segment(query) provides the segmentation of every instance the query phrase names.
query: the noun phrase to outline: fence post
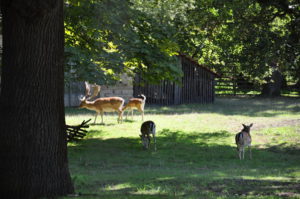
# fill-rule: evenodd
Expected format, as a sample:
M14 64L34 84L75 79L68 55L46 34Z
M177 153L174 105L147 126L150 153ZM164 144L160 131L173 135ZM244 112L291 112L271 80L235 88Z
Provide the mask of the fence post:
M237 94L237 85L235 77L233 80L233 91L235 97Z

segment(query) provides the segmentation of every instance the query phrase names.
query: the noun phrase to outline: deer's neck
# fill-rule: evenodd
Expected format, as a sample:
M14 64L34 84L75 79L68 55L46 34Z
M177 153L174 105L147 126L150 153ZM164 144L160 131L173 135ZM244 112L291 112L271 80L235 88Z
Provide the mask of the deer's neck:
M243 131L243 133L250 137L251 137L250 132L246 131Z
M86 101L86 108L90 110L96 110L95 101Z

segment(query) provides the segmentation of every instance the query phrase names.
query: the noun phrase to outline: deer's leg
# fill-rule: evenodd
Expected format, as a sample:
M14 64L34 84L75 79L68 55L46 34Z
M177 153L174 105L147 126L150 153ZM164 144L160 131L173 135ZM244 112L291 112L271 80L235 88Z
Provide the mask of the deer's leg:
M133 109L131 109L131 117L133 121Z
M96 120L99 113L97 111L96 113L94 123L95 124L96 124Z
M153 134L154 142L154 146L155 152L157 150L156 145L156 138L155 134Z
M129 111L127 109L126 120L128 119Z
M101 118L101 124L104 124L103 119L104 112L102 111L100 112Z
M122 123L123 117L123 112L122 111L118 111L118 123Z
M242 150L242 159L244 159L245 149L245 147L243 147Z
M251 159L252 159L252 155L251 146L249 146L250 158Z
M121 120L123 123L123 111L121 111Z
M239 159L241 159L241 155L240 150L241 152L239 145L237 145L237 152Z

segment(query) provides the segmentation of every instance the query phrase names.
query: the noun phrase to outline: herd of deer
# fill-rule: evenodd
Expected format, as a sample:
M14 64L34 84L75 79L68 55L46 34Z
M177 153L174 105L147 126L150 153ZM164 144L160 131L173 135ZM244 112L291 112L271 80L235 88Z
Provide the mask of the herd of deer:
M118 123L122 123L123 119L123 111L128 110L126 117L127 118L130 110L131 112L131 116L133 120L133 110L136 109L140 112L142 116L142 120L144 120L144 110L146 98L142 93L139 98L131 98L126 105L124 105L125 101L122 97L100 97L93 100L92 99L97 96L100 92L101 86L94 84L90 84L87 82L85 82L85 90L86 88L85 96L80 98L81 103L80 103L79 107L88 109L96 112L95 120L93 121L95 125L97 117L100 113L101 117L101 122L103 125L103 116L105 112L118 112ZM140 138L141 136L142 143L145 149L149 149L150 144L151 133L154 139L155 149L156 151L156 132L155 123L151 121L147 121L142 124L141 129L141 133ZM91 90L93 90L92 95Z
M79 107L88 109L96 112L94 123L95 123L99 112L101 116L101 123L103 123L103 118L104 112L118 112L118 123L122 123L123 119L123 113L126 109L131 110L132 119L133 117L133 110L136 109L140 112L142 116L142 120L144 120L144 110L146 99L145 95L140 95L140 98L131 98L126 105L124 105L125 101L122 97L101 97L91 100L98 95L101 89L101 86L94 84L90 84L87 82L85 82L86 92L84 97L80 98L81 103ZM247 125L243 124L243 128L240 132L236 134L235 139L237 147L238 153L240 159L244 159L245 149L247 147L249 147L250 159L252 159L251 146L252 138L251 140L250 129L254 124ZM154 147L156 152L156 127L154 121L145 121L141 126L141 135L140 135L143 147L147 150L150 146L151 136L152 133L154 140ZM91 89L93 89L93 94L91 94ZM127 112L127 118L129 112Z
M94 84L90 84L87 82L85 82L85 86L86 90L85 96L80 98L81 103L79 107L81 108L85 108L96 112L94 123L96 123L97 116L100 114L101 116L101 122L103 125L103 116L105 112L117 112L118 114L118 123L122 123L123 119L123 112L127 109L131 110L132 114L132 118L133 116L133 110L136 109L140 112L142 116L142 120L144 120L144 109L146 98L144 95L141 95L141 98L131 98L128 103L124 106L125 101L123 98L119 97L100 97L93 100L91 99L97 96L100 92L101 88L101 86ZM91 88L93 91L92 95L91 93Z

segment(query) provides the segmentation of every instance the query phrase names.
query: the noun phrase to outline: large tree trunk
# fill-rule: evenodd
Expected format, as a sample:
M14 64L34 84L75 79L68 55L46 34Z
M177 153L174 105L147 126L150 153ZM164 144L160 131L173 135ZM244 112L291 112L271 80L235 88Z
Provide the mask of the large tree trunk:
M0 198L28 198L49 197L63 195L74 192L68 168L67 153L67 143L65 129L64 106L63 96L64 90L64 74L63 65L64 43L63 10L63 0L34 0L30 1L8 0L2 0L1 8L3 20L3 62L0 104Z
M275 65L273 68L274 69L271 76L267 79L267 83L263 85L262 91L261 92L261 96L266 97L277 97L281 95L281 91L284 81L283 81L284 79L281 73Z

